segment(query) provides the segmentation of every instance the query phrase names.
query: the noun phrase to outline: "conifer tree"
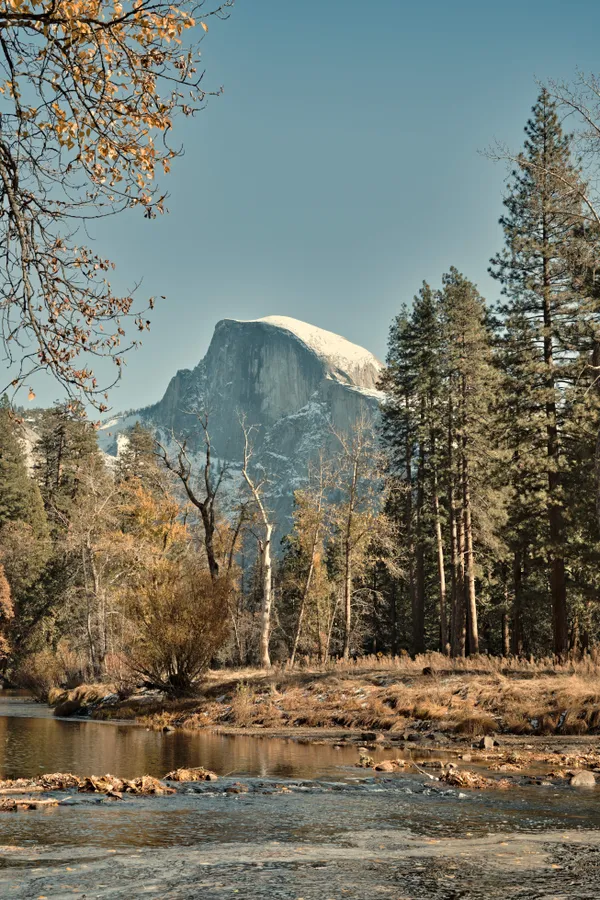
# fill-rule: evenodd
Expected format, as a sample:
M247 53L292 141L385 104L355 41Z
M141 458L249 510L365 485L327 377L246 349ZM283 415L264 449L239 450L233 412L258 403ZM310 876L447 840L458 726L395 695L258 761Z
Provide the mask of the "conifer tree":
M547 556L552 609L553 642L555 654L564 655L569 645L567 597L567 532L565 516L565 454L564 389L577 379L577 346L583 335L596 330L596 308L588 303L576 276L582 257L588 255L588 238L582 225L581 194L571 188L579 176L570 151L570 140L563 132L555 104L544 88L540 95L525 129L525 148L519 156L505 202L506 212L501 220L506 244L504 251L492 261L491 273L501 281L506 299L503 309L505 328L513 330L515 323L527 322L536 356L530 355L533 363L528 374L531 396L536 398L535 415L543 412L546 452L546 491L545 510L548 526Z
M388 469L405 499L402 529L407 538L406 551L413 626L412 644L414 652L423 652L426 646L426 615L428 607L437 609L438 635L435 644L444 652L448 638L446 607L446 553L442 532L444 512L441 496L440 478L444 455L443 400L443 366L439 299L425 281L414 300L410 318L405 310L397 317L391 329L386 369L381 383L387 395L383 407L383 438L388 451Z
M415 395L418 376L414 359L415 333L414 324L405 306L391 325L386 364L379 386L386 394L382 409L382 438L387 450L387 460L389 477L394 484L393 493L395 498L394 509L406 553L406 581L402 586L407 588L412 624L412 650L417 653L425 650L425 634L422 559L422 547L419 552L419 564L415 566L415 452L417 440L417 423L415 413L418 404Z
M7 404L1 404L0 409L0 527L5 523L11 521L29 521L36 511L32 508L36 498L27 470L26 459L20 439L20 426L13 416Z
M474 285L453 267L443 278L441 297L446 389L448 449L447 467L447 486L451 525L453 602L452 607L452 653L479 653L479 637L476 583L479 573L475 550L479 548L478 558L490 551L500 554L500 531L505 515L505 495L502 480L502 455L499 445L497 404L500 385L492 354L492 343L484 301Z
M56 404L52 409L45 411L40 424L40 437L35 449L35 470L48 518L55 534L66 530L87 469L98 465L100 460L96 434L91 423L83 416L81 408L74 403Z
M126 431L124 444L119 449L117 471L118 480L125 481L136 478L149 487L157 487L161 481L161 473L159 467L156 443L150 431L137 421L134 426Z

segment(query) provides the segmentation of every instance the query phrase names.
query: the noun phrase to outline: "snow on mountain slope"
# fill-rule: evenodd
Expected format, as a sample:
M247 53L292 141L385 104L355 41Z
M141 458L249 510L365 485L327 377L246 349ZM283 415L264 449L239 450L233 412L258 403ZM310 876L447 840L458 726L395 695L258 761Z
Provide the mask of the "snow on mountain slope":
M381 362L369 351L337 334L288 316L271 315L253 320L230 320L244 324L260 323L288 332L301 342L331 369L331 374L341 378L341 380L363 387L374 388L383 366Z

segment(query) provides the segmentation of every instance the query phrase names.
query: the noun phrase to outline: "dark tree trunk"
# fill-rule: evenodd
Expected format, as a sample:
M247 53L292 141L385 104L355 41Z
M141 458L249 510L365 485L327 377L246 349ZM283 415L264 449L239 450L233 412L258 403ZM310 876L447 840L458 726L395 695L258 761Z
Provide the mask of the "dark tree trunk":
M425 467L425 451L422 439L419 446L419 461L417 475L417 503L416 514L417 532L416 555L416 603L415 614L416 618L415 627L415 653L425 653L425 571L423 527L424 489Z
M479 642L475 582L474 559L470 489L469 474L467 458L463 454L463 496L465 577L464 581L465 605L467 617L468 637L468 654L477 654L479 650Z
M515 551L513 561L513 589L514 593L513 602L513 620L512 643L512 651L514 655L520 657L523 653L523 633L522 610L522 576L521 555L519 551Z
M459 524L462 519L460 512L457 506L455 482L456 476L454 461L454 431L452 405L450 403L448 431L448 496L450 519L451 549L451 653L453 657L464 656L464 625L463 580L462 570L463 566L461 539L460 535L461 529Z
M564 543L564 531L563 518L559 495L560 485L559 465L560 461L556 401L555 396L556 391L553 354L550 269L548 256L544 254L543 265L543 288L544 360L546 372L546 418L548 467L547 474L549 494L548 517L550 536L549 562L550 566L550 584L552 600L552 620L555 655L562 657L568 650L569 639L568 628L565 564L563 555ZM544 223L543 244L547 246L546 227Z

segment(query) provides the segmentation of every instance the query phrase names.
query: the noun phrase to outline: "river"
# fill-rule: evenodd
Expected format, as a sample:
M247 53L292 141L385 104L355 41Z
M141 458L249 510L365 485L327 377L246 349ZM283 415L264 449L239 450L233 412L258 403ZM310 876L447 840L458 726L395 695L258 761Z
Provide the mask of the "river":
M207 732L162 734L131 725L54 719L48 710L18 694L0 693L0 776L28 776L51 771L71 771L77 774L161 775L178 766L204 765L223 775L217 783L190 786L172 797L111 799L76 794L58 808L0 815L0 897L105 898L169 897L208 900L236 897L282 900L360 900L426 898L433 900L516 898L522 900L600 897L600 789L584 791L552 786L481 792L447 789L417 773L378 777L355 768L356 748L335 749L326 745L304 745L294 741L221 736ZM243 781L245 793L227 793L227 788Z

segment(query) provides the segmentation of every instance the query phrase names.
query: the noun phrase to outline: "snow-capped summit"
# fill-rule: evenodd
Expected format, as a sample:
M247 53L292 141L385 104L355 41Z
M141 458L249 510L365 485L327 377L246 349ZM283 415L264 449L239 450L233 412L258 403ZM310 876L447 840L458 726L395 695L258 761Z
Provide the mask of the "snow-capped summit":
M339 378L361 387L375 387L382 368L382 363L369 351L337 334L288 316L271 315L254 320L228 320L244 324L261 323L271 327L287 331L301 342L326 364L331 367L333 374Z

